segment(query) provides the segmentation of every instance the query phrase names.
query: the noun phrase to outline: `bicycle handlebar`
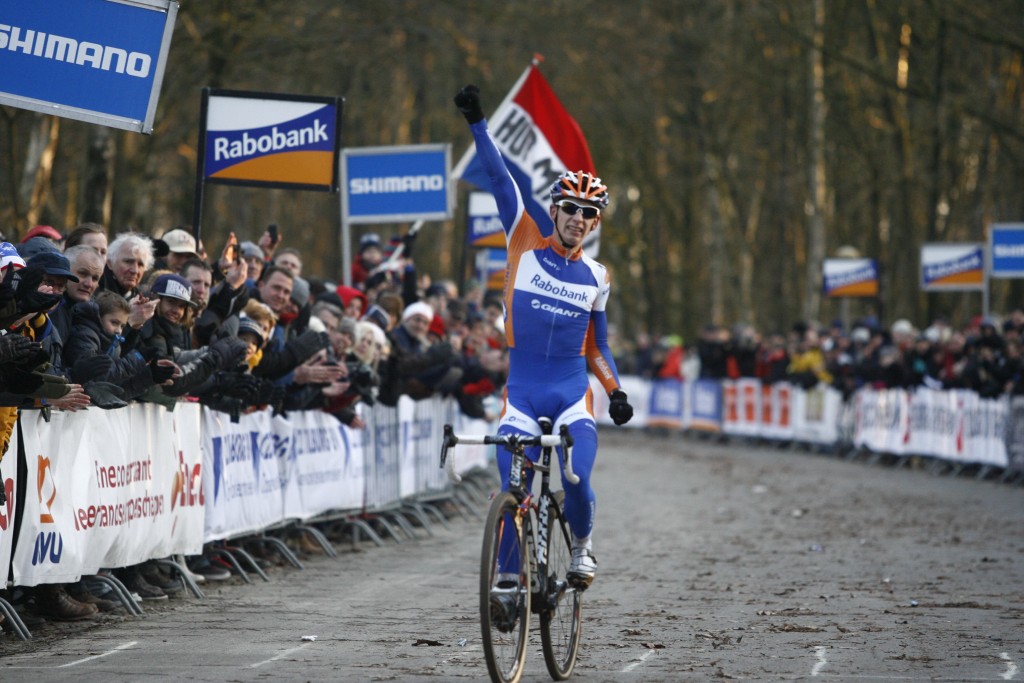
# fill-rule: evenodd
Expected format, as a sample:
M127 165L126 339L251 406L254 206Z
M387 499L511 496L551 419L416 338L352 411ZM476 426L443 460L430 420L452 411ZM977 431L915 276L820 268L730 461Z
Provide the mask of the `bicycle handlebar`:
M564 456L564 473L567 481L573 484L579 483L579 477L573 472L571 451L573 444L572 436L568 433L568 425L561 425L559 435L534 435L528 436L520 434L480 435L456 435L451 425L447 423L444 427L440 462L440 466L446 469L451 480L456 483L461 482L461 476L455 471L453 459L447 457L448 450L461 443L471 445L500 445L514 448L518 446L527 447L537 446L544 447L562 447Z

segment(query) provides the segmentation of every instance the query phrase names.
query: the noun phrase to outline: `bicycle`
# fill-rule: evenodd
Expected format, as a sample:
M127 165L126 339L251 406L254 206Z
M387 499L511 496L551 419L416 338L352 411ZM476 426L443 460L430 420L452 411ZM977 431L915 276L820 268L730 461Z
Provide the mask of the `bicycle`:
M454 482L461 481L447 450L461 443L505 446L512 453L509 491L495 494L486 520L481 557L480 588L480 619L484 654L491 679L496 683L516 683L523 674L531 614L539 615L543 654L549 674L557 681L568 679L575 667L580 641L582 620L581 595L585 587L571 585L567 573L571 560L570 532L563 514L564 491L551 491L550 482L552 449L561 446L566 480L576 484L580 479L573 473L571 455L572 439L565 424L557 436L552 434L552 421L541 417L542 434L538 436L512 435L456 435L451 425L444 425L441 465ZM528 468L541 473L540 493L535 497L525 486ZM540 458L535 462L526 456L526 448L541 446Z

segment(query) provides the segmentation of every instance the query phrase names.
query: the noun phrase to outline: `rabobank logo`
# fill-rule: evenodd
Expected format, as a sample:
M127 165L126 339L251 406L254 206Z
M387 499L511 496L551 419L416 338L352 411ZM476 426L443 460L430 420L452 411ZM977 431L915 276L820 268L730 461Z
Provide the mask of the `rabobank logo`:
M211 95L209 99L205 147L204 175L208 180L247 181L265 183L333 186L335 177L336 128L338 112L336 105L319 102L295 102L227 96Z

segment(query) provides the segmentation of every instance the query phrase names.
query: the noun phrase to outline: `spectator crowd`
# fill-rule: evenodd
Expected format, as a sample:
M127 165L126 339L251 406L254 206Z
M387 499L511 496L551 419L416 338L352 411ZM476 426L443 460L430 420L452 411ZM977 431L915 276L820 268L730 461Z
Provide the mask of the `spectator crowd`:
M1024 394L1024 361L1021 348L1024 341L1024 309L1016 308L1004 318L975 316L964 328L956 329L941 317L920 330L907 319L896 320L887 329L871 316L857 321L848 329L838 320L827 326L799 322L786 331L763 335L750 325L738 324L730 329L716 325L705 325L694 344L684 345L677 335L655 340L640 334L632 347L621 347L617 361L620 372L652 378L717 379L757 378L769 384L784 381L809 389L821 384L835 387L847 398L860 387L913 389L922 386L935 389L969 389L988 399L1005 394Z
M240 241L233 232L214 258L184 225L153 236L131 232L109 236L103 226L86 222L64 234L50 226L35 226L18 243L0 242L0 457L6 454L19 410L119 409L132 401L159 403L171 410L178 401L197 401L236 419L245 412L270 408L277 414L298 410L322 410L354 430L364 427L357 404L395 406L403 394L419 400L433 395L451 396L470 417L490 418L508 371L500 299L485 298L481 292L462 298L452 282L436 282L416 269L413 257L415 234L386 243L373 233L362 237L349 286L304 272L302 252L286 246L275 228L266 230L253 241ZM45 585L7 597L30 607L38 617L66 620L87 619L118 607L104 582L85 580L71 585ZM142 600L162 600L184 588L156 563L118 569L114 574ZM197 580L224 580L231 574L213 552L189 559L189 570Z

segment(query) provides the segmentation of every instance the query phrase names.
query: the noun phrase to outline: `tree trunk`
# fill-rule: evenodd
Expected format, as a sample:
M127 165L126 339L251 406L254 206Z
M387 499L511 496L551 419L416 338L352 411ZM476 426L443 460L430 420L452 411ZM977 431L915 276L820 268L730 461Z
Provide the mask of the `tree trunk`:
M827 108L824 89L824 69L822 52L824 43L825 5L823 0L813 0L813 46L810 52L810 67L811 75L808 156L809 167L808 172L808 244L806 285L802 313L805 320L816 320L820 315L823 261L825 254L825 224L824 215L826 199L825 126Z

